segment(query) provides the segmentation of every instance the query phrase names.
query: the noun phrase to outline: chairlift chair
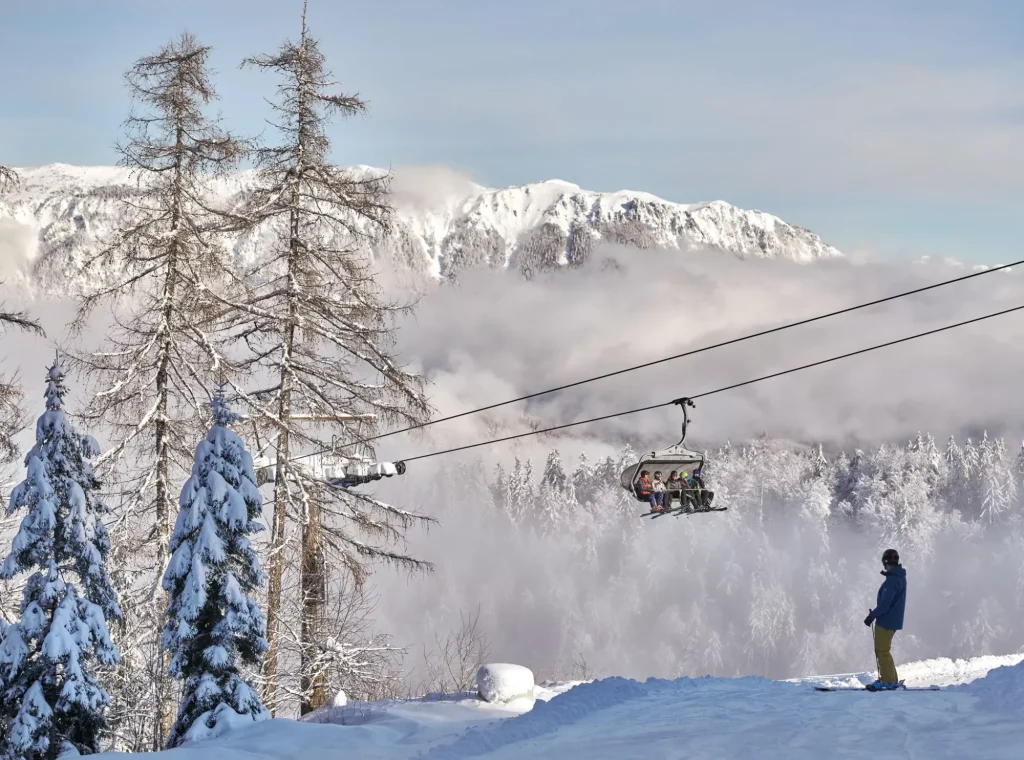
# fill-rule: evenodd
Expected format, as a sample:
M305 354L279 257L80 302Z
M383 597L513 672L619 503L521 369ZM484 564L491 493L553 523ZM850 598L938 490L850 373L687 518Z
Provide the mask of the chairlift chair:
M640 494L638 487L642 471L661 471L667 476L670 471L685 472L699 476L706 460L705 454L684 447L688 424L687 406L695 406L690 398L680 398L672 402L681 407L684 415L681 438L678 443L665 449L642 455L636 463L629 466L622 471L619 484L638 501L644 503L648 501L647 497ZM681 499L695 494L686 493L695 489L682 489L669 492ZM708 507L713 497L713 492L703 489Z

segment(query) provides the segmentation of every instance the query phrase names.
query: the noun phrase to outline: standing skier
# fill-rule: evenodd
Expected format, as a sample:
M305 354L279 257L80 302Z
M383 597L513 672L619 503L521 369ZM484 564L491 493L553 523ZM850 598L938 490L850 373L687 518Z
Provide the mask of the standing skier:
M878 591L876 606L868 615L864 622L869 628L874 622L874 647L880 676L869 688L880 690L890 690L899 687L897 671L891 653L891 644L895 632L902 629L904 619L906 588L906 572L899 562L899 555L895 549L887 549L882 556L883 570L881 574L886 577Z

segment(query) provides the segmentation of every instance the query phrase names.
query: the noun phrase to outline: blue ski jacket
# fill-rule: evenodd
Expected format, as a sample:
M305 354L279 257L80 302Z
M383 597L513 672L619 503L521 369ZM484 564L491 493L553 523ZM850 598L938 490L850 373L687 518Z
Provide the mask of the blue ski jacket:
M897 631L903 629L906 594L906 571L902 565L898 565L883 573L886 577L879 590L877 596L876 608L872 612L877 625L887 629Z

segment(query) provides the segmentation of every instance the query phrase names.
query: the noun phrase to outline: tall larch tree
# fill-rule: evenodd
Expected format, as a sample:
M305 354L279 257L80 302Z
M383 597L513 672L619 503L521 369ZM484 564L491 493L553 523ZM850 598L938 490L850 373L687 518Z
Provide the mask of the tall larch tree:
M329 118L362 114L367 105L356 96L337 92L318 44L308 33L304 6L300 40L285 42L276 53L248 58L244 64L280 77L273 106L279 142L255 151L256 178L242 210L244 234L274 241L244 280L247 290L227 304L237 345L247 347L241 362L250 375L270 378L262 387L242 388L251 416L267 427L274 440L274 513L268 576L268 653L265 659L265 699L271 710L279 709L277 693L282 653L282 618L288 522L295 518L299 527L299 603L300 711L305 714L328 698L324 680L310 675L324 631L330 568L343 567L360 585L374 560L387 560L415 570L428 567L400 549L406 529L422 518L362 494L329 487L303 454L330 448L335 434L345 443L370 434L382 424L407 424L425 421L428 410L421 377L404 369L392 354L394 317L404 308L385 301L374 278L370 248L391 222L387 175L371 170L349 170L330 163ZM360 450L373 457L372 445ZM342 446L345 455L359 450Z
M222 220L213 201L212 181L233 167L248 147L225 132L203 110L216 98L207 61L212 50L185 32L153 55L140 58L124 75L134 103L126 125L127 140L120 148L123 163L135 177L137 188L126 200L125 223L85 268L115 273L113 283L83 294L77 323L80 328L100 303L111 303L114 322L101 349L74 357L88 373L94 393L83 418L107 426L114 444L100 465L122 474L120 482L110 485L121 493L123 537L121 547L132 554L133 566L155 574L150 583L133 585L147 594L130 606L151 616L149 650L154 653L146 668L155 689L151 748L158 749L173 717L165 657L160 651L160 627L166 600L159 591L159 579L165 569L175 507L174 482L188 471L192 445L205 427L205 406L212 397L213 384L225 370L215 335L208 330L213 302L208 295L226 275L218 228Z
M77 432L64 410L64 369L56 362L47 373L45 412L37 419L35 444L26 457L26 478L11 492L10 512L27 512L0 572L4 580L32 570L23 592L20 620L6 629L0 649L0 756L30 760L53 759L69 745L84 754L99 752L99 737L106 725L104 711L111 701L94 671L96 666L114 666L120 657L110 639L107 622L121 617L121 610L106 567L110 544L103 518L108 510L99 496L100 484L90 462L100 451L94 438Z
M251 455L238 435L229 428L240 419L231 410L221 388L211 403L213 425L196 449L192 472L180 495L180 508L170 544L171 558L162 584L170 596L162 642L171 654L170 675L185 682L177 718L166 745L173 748L186 741L217 734L236 723L239 715L258 721L271 717L253 687L241 674L239 665L257 668L267 647L264 615L251 595L265 580L256 551L248 538L261 530L262 498L258 488Z

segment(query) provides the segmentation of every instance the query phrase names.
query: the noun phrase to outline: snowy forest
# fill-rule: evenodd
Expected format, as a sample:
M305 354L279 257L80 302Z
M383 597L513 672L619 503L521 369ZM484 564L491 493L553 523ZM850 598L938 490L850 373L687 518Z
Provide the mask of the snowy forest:
M138 183L117 189L125 216L83 263L73 319L64 335L44 335L37 313L0 309L0 331L43 339L56 358L36 377L6 372L0 384L0 461L9 484L0 516L0 757L31 760L106 750L154 751L213 736L241 722L312 715L342 692L353 701L465 691L488 655L530 666L541 680L598 676L761 675L777 678L872 666L868 632L857 627L873 600L882 549L896 546L909 570L911 630L896 642L897 657L957 656L1018 651L1024 642L1024 447L988 436L939 444L930 436L853 452L761 438L708 451L704 476L726 512L641 520L645 508L619 487L619 472L637 457L627 446L616 456L565 462L557 449L541 459L510 453L500 466L452 456L405 475L395 505L370 488L341 488L310 463L319 452L373 460L381 431L423 425L432 415L425 372L400 360L394 327L412 304L390 300L374 270L374 244L390 226L389 176L330 162L330 118L360 115L367 103L338 89L303 15L299 39L242 63L271 79L272 139L233 135L208 113L217 98L207 47L187 32L130 67L125 77L133 102L120 149ZM245 164L246 184L221 204L212 185ZM0 166L0 194L18 188L18 172ZM227 240L245 240L255 259L238 260Z
M873 667L869 636L860 622L873 603L883 549L896 546L909 573L908 619L914 623L897 645L899 657L906 659L1019 651L1024 642L1024 448L1009 450L1002 439L949 440L940 446L926 434L904 444L844 452L759 438L747 444L707 451L706 480L727 512L641 520L646 507L620 488L617 477L637 456L626 447L618 457L564 463L556 449L543 460L518 459L489 473L480 460L445 465L429 496L442 523L470 539L437 570L455 591L423 599L389 586L388 596L410 607L404 618L458 619L460 598L482 600L477 615L492 644L545 674L564 678L584 672L635 677L692 675L792 677Z

